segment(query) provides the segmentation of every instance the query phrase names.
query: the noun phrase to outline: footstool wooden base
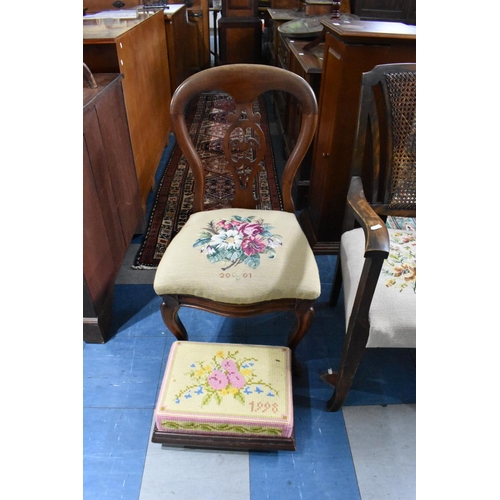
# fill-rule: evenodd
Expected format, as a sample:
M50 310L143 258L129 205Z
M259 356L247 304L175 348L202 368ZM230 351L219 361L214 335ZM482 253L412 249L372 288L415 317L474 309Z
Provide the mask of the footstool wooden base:
M184 433L168 432L160 432L155 424L152 440L153 443L159 443L163 445L181 447L226 450L269 451L280 450L296 451L295 437L294 432L290 438L280 438L249 436L219 435L205 435Z
M155 426L151 442L167 445L203 448L251 450L295 450L291 366L291 350L285 347L179 341L172 344L155 412Z

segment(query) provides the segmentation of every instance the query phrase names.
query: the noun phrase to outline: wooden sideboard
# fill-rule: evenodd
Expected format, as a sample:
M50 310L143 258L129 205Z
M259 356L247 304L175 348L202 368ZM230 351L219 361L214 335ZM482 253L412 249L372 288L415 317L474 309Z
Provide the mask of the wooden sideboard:
M351 164L361 85L361 74L380 64L398 62L416 62L416 27L400 23L367 21L351 21L347 24L334 20L323 21L326 31L324 57L319 102L319 122L313 148L313 159L310 177L307 206L300 215L300 221L307 237L315 253L338 253Z
M120 73L124 76L123 83L123 91L130 135L142 206L145 214L146 203L149 192L153 189L155 174L171 131L169 109L171 94L166 38L163 9L153 12L139 13L137 19L97 20L83 18L83 60L93 73Z
M118 74L94 74L96 88L90 88L84 81L83 96L83 298L83 340L92 343L104 343L108 338L111 318L114 282L130 242L142 217L142 212L121 84L122 76Z

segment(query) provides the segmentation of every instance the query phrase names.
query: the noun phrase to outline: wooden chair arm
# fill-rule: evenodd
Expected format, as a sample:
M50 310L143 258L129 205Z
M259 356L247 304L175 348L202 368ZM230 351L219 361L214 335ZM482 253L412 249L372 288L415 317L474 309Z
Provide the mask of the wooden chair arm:
M365 257L377 257L385 259L388 256L390 247L389 235L385 224L372 208L365 197L361 178L354 175L351 180L347 197L347 206L363 229L365 236Z

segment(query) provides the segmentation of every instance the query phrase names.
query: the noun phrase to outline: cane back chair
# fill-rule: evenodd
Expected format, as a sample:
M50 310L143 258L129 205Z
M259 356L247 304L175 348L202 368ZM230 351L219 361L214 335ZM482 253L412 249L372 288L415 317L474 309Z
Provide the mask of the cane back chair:
M338 371L322 378L336 389L327 404L328 411L337 411L345 400L366 347L416 347L416 231L388 229L385 222L388 216L416 217L416 64L385 64L363 74L359 113L341 245L330 301L331 306L336 306L343 282L346 322L346 335Z
M163 321L178 340L188 340L188 334L178 315L180 307L185 306L229 317L245 317L277 311L295 311L296 325L288 338L288 347L292 350L295 373L299 368L294 355L295 349L309 327L314 314L313 305L320 293L319 273L313 253L294 213L292 190L294 176L312 141L317 123L317 104L315 96L307 82L291 72L275 67L252 64L235 64L210 68L191 76L176 89L171 102L171 115L174 134L192 170L195 185L192 215L168 246L159 264L154 281L154 289L163 299L161 310ZM255 177L260 169L265 147L265 137L260 126L260 113L253 113L252 104L259 95L272 90L292 93L300 104L302 112L301 130L294 148L287 160L282 178L282 194L284 210L261 210L253 188ZM235 100L235 113L229 115L229 125L221 142L224 151L226 167L233 175L235 187L231 207L204 211L205 165L190 137L185 118L186 110L190 101L201 93L214 91L229 94ZM252 138L247 141L241 132L250 129L254 132Z

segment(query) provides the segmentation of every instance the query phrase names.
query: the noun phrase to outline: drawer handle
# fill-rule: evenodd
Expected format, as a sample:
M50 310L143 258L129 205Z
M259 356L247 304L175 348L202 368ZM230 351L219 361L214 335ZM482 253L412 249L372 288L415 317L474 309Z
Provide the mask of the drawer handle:
M329 157L329 153L324 153L326 152L322 153L322 157L324 158L328 158Z

